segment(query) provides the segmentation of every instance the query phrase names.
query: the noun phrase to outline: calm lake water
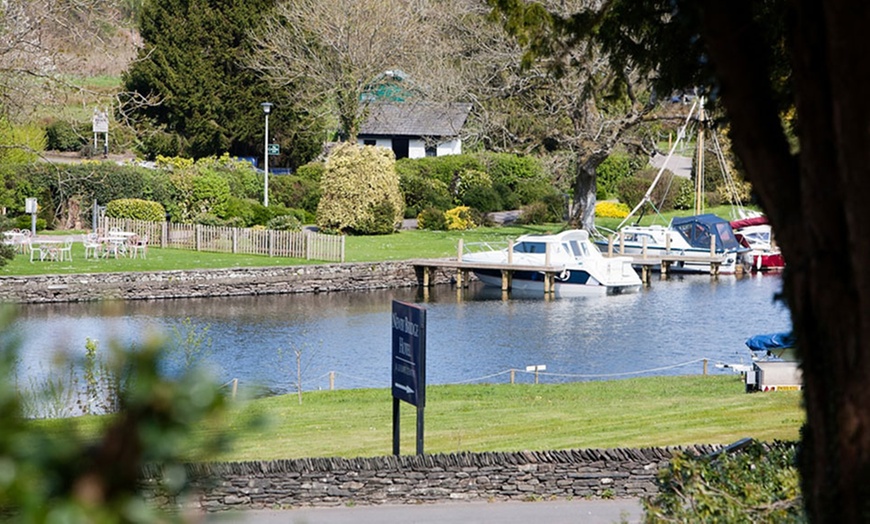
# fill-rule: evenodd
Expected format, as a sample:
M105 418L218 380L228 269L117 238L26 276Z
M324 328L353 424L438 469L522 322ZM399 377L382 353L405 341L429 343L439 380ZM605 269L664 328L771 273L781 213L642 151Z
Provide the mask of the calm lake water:
M204 299L185 299L109 304L24 305L14 326L22 336L19 374L33 377L47 372L56 353L83 356L86 338L95 339L104 349L111 340L130 345L151 333L169 337L193 325L195 335L206 335L201 347L203 359L213 366L222 383L238 378L240 386L259 386L278 393L293 389L296 379L296 350L301 351L302 389L328 389L330 372L334 372L335 388L390 387L391 305L393 299L417 303L427 308L427 372L429 384L509 382L509 369L524 370L516 375L517 382L532 382L533 376L524 372L527 365L546 365L541 382L609 379L658 374L701 374L703 358L709 360L709 373L729 373L716 368L715 363L749 363L751 354L743 342L752 335L791 329L790 313L774 297L781 289L781 277L774 275L711 278L703 275L688 275L657 281L636 295L547 300L541 297L514 297L503 301L500 291L476 286L461 292L450 286L437 287L425 295L417 288L387 291Z

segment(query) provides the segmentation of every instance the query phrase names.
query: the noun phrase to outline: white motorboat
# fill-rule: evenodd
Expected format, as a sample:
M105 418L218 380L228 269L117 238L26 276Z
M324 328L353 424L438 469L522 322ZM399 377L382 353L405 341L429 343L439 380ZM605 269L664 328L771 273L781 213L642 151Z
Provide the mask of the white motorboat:
M670 265L669 272L710 273L710 263L702 259L712 255L724 257L718 269L720 274L734 274L737 270L737 266L742 263L741 253L750 250L739 244L728 221L712 214L703 214L686 217L675 217L667 227L659 225L643 226L627 226L621 229L621 234L613 239L613 251L628 255L640 255L646 250L647 256L654 257L666 255L673 256L686 256L686 261L678 260ZM609 241L605 239L595 242L603 249L608 249Z
M553 293L561 297L632 293L640 290L642 282L628 257L604 257L591 240L587 231L575 229L552 235L526 235L519 237L509 248L462 254L462 262L479 265L471 270L486 285L501 287L502 283L502 270L516 266L517 270L512 270L512 289L518 291L533 291L543 294L546 272L555 273Z

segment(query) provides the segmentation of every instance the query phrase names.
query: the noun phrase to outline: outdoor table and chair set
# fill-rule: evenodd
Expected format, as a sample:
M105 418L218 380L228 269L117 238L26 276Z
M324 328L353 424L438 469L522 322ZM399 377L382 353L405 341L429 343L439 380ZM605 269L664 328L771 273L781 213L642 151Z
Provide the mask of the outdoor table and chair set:
M135 233L111 229L108 231L83 234L81 239L85 249L85 258L99 259L113 257L117 259L121 257L127 257L131 258L146 257L148 240L147 235L141 236ZM14 246L17 253L25 254L30 253L30 262L41 261L72 261L72 246L74 241L72 237L57 238L43 237L34 237L29 230L22 230L14 229L3 233L5 244Z

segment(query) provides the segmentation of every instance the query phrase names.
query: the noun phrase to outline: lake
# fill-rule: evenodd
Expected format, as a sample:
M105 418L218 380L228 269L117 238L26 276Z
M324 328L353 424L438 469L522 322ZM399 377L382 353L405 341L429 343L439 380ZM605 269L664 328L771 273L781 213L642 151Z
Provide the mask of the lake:
M705 275L686 275L657 280L637 294L601 297L546 299L537 296L515 297L503 301L500 291L475 285L464 291L442 285L427 292L414 288L364 292L100 303L79 303L21 306L14 327L21 337L19 376L45 375L57 353L83 356L88 337L105 350L112 341L128 345L152 334L171 339L190 334L200 338L198 357L212 366L223 384L237 378L241 387L256 386L278 393L295 389L298 350L304 390L327 389L331 372L337 389L390 386L392 299L421 304L427 311L427 376L429 384L509 382L509 370L517 368L516 382L534 381L526 366L547 366L539 378L543 382L613 379L658 374L700 374L707 358L709 373L730 373L714 366L718 363L748 363L751 356L743 341L755 334L788 330L792 324L787 309L773 297L782 290L780 275L721 276L715 280ZM169 362L172 371L184 357L178 349Z

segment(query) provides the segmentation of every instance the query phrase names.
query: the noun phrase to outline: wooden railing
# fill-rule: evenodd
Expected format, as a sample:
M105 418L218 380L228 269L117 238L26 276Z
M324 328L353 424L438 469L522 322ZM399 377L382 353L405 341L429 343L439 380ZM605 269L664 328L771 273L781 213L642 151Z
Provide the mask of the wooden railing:
M198 225L163 222L152 222L104 217L99 225L103 230L118 229L135 233L142 237L147 236L149 245L157 247L229 253L262 255L339 262L343 262L345 257L345 244L344 237L339 235L327 235L309 231L300 232Z

